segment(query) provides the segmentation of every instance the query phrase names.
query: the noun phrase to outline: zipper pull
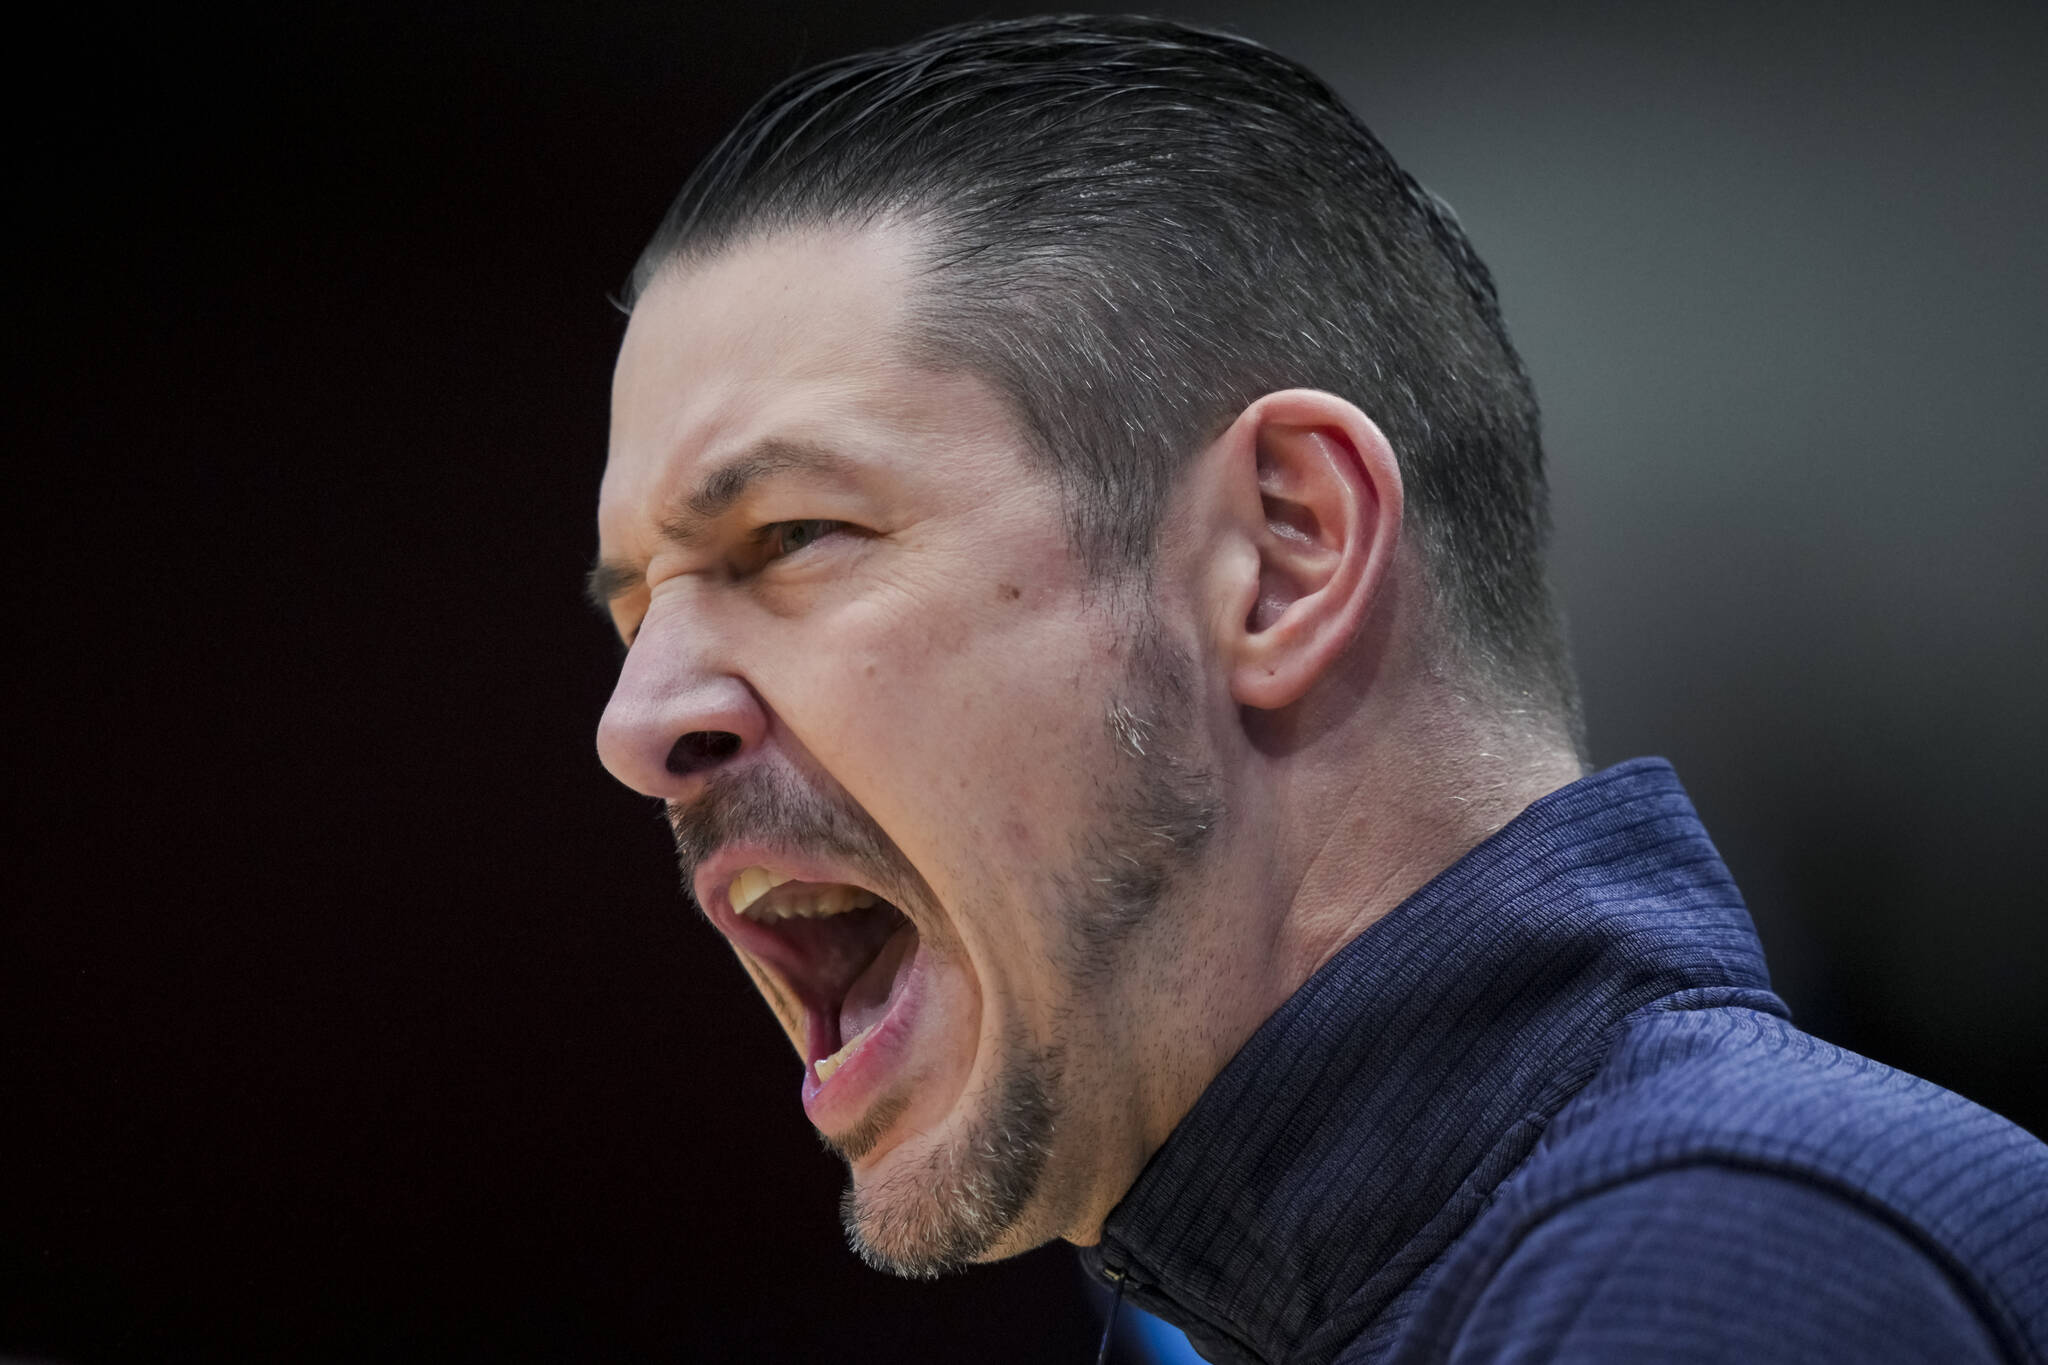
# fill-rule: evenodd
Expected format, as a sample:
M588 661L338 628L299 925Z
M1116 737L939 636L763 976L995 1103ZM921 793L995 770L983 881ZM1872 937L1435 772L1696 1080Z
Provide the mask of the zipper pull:
M1104 1266L1104 1275L1116 1288L1105 1323L1097 1358L1096 1365L1108 1365L1110 1349L1115 1325L1126 1281L1126 1273Z

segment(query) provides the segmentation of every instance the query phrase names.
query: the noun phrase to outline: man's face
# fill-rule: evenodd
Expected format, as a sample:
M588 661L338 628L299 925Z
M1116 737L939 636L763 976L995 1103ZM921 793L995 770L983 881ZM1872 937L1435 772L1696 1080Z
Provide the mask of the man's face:
M603 761L623 782L667 802L686 885L740 957L806 1063L801 1092L808 1117L849 1162L848 1226L858 1249L882 1266L913 1275L1015 1252L1062 1233L1130 1143L1134 1054L1148 1019L1125 960L1166 950L1177 905L1165 893L1216 817L1213 783L1200 769L1196 694L1187 666L1147 606L1126 607L1071 554L1057 491L1033 463L1006 409L982 380L914 365L900 347L912 283L905 235L880 232L785 235L744 244L657 281L636 307L619 360L599 523L618 627L632 644L599 734Z

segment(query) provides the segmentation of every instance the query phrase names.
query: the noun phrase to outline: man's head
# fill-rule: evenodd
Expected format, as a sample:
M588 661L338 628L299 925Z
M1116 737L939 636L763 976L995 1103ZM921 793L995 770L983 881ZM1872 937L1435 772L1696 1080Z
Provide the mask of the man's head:
M1453 643L1482 677L1577 726L1572 680L1542 573L1547 509L1535 397L1502 323L1491 277L1446 207L1417 184L1314 74L1248 41L1144 18L1076 17L971 25L805 71L765 96L695 172L634 269L629 299L670 267L773 227L906 219L925 231L912 340L934 367L971 370L998 388L1066 493L1076 548L1106 570L1143 564L1180 466L1260 394L1315 387L1347 397L1371 414L1401 457L1408 511Z
M667 802L686 878L806 1058L805 1108L852 1168L848 1230L877 1264L921 1274L1089 1232L1247 1030L1340 940L1352 913L1412 872L1402 812L1358 795L1415 796L1391 765L1474 697L1568 750L1575 709L1540 564L1545 512L1535 409L1482 268L1450 220L1309 75L1249 44L1143 20L1042 20L965 28L800 75L758 105L691 180L636 270L601 506L598 590L631 645L599 744L620 779Z

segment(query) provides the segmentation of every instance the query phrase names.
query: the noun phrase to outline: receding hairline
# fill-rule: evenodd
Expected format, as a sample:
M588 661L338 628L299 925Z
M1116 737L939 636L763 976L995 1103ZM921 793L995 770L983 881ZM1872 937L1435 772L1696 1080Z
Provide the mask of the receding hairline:
M948 298L948 283L968 272L949 252L949 209L944 203L902 199L887 205L810 213L767 212L697 235L687 234L651 243L632 274L636 287L622 303L630 315L651 292L753 252L867 247L873 249L901 285L901 307L890 330L873 335L886 359L938 377L968 375L985 383L1023 439L1050 464L1057 465L1049 433L1041 428L1029 402L1004 383L1005 376L956 344L959 331L976 325L956 312L957 302Z
M944 210L936 205L901 203L859 210L794 213L766 211L699 232L657 236L637 260L618 306L630 317L644 297L659 285L708 268L751 251L864 242L901 244L898 257L908 283L923 278L942 268L936 249Z

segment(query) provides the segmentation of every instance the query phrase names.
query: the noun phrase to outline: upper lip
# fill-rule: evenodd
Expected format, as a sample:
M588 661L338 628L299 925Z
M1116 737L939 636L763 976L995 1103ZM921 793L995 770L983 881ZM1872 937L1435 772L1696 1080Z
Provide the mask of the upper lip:
M800 954L777 929L734 912L728 893L732 879L747 867L760 866L796 881L850 885L863 888L886 900L884 890L847 873L847 869L803 853L757 844L738 843L725 846L699 864L692 886L699 905L715 927L739 949L771 970L804 1006L815 1011L836 1011L839 1001L820 999Z
M754 844L733 844L724 846L700 864L695 874L693 888L697 901L721 930L731 934L737 928L758 927L734 912L727 892L734 877L748 867L760 866L795 881L858 886L886 899L882 889L871 885L841 867L806 854Z

